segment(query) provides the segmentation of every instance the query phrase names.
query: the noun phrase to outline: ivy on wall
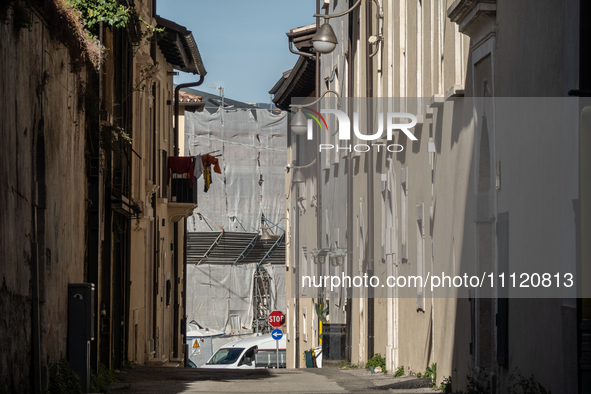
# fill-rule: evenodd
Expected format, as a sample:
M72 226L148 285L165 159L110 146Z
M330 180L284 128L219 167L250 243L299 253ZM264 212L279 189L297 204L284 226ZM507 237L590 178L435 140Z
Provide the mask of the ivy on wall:
M80 11L87 27L91 29L102 22L110 27L122 28L128 23L132 16L132 13L130 9L119 4L117 0L68 0L71 6Z

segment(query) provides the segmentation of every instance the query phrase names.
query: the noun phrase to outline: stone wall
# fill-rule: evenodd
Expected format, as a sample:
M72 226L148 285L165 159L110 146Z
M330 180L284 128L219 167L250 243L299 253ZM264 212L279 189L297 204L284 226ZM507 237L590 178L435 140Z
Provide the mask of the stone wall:
M0 147L0 326L0 386L10 391L33 382L36 375L43 381L47 378L46 360L54 361L67 352L67 283L85 282L85 238L86 184L85 134L86 120L84 97L88 69L72 59L68 48L53 39L51 29L33 8L30 12L30 25L19 29L15 29L11 9L7 15L7 23L0 24L0 132L2 140ZM35 314L39 312L39 324L35 324ZM35 279L38 272L38 287ZM40 351L35 349L40 342Z

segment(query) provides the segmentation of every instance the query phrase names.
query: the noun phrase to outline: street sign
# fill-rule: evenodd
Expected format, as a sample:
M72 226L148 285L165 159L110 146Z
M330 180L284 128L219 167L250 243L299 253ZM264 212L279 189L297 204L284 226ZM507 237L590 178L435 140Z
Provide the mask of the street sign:
M271 334L273 338L274 339L278 341L282 338L283 334L282 330L278 328L277 328L273 330Z
M272 331L271 336L272 334L272 338L276 340L276 356L277 364L276 368L279 368L279 340L283 337L283 333L281 329L277 328ZM284 317L282 313L280 311L282 319ZM278 311L273 312L274 313Z
M270 313L268 317L268 321L271 326L276 328L280 327L284 324L285 320L285 318L284 314L280 311L274 311Z

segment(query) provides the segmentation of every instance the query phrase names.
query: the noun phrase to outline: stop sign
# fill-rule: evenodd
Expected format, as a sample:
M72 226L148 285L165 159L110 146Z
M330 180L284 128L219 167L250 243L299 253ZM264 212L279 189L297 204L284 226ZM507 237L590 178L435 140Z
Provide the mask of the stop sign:
M270 313L268 317L268 321L271 326L276 328L280 327L284 324L285 320L285 318L284 314L280 311L274 311Z

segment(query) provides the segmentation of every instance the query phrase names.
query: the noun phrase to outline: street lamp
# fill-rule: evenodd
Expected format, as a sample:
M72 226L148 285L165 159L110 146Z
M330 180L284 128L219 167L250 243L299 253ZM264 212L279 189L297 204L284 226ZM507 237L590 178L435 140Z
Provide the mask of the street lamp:
M327 256L329 256L330 252L324 249L319 249L321 250L313 250L311 253L312 256L315 264L319 264L321 265L325 264Z
M317 31L315 35L313 36L312 41L315 51L324 54L331 53L335 48L338 41L333 29L328 22L330 18L342 16L350 12L356 8L360 4L362 0L358 0L350 9L344 12L337 14L330 15L328 14L314 14L314 17L320 17L324 18L325 22Z
M312 40L313 46L316 52L323 54L331 53L335 48L338 41L333 29L328 22L330 18L340 17L347 14L352 11L357 7L358 7L362 0L358 0L349 10L336 14L314 14L313 17L320 17L324 18L325 22L317 31ZM381 4L377 0L373 0L379 8L377 18L383 18L383 13ZM384 38L381 36L371 36L369 43L374 44L380 41ZM373 55L369 56L373 58ZM370 1L372 0L365 0Z
M313 161L306 165L302 166L298 166L294 165L295 161L287 166L288 173L290 169L294 169L292 179L292 183L295 184L300 184L305 182L305 177L300 170L300 169L307 168L313 165L316 161L316 159L313 160Z
M332 90L326 90L319 98L314 101L310 103L302 104L292 104L288 107L293 107L298 108L298 110L291 120L290 125L291 130L294 134L299 135L304 135L307 131L307 120L305 116L301 110L304 106L307 106L315 104L319 101L328 93L334 93L340 99L340 95L336 91ZM339 103L339 109L340 107L340 101Z
M290 127L293 133L297 135L302 135L306 133L307 129L307 120L305 116L301 110L301 107L298 107L298 111L297 112L293 117L290 123Z
M325 23L320 27L312 39L313 46L315 51L323 54L327 54L332 52L335 48L338 41L333 29L329 23L328 24L328 19L325 19Z
M297 168L294 175L293 174L292 183L297 184L303 183L305 182L305 178L304 176L299 169L300 168Z
M347 256L347 251L344 249L338 249L338 248L330 252L330 262L333 267L342 266L345 260L346 254Z

